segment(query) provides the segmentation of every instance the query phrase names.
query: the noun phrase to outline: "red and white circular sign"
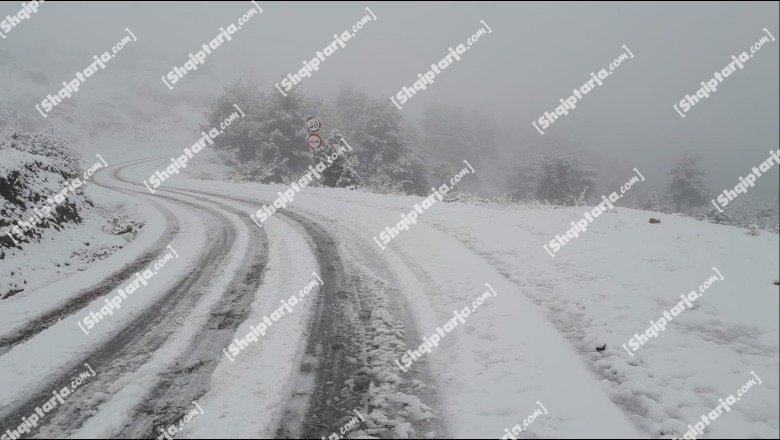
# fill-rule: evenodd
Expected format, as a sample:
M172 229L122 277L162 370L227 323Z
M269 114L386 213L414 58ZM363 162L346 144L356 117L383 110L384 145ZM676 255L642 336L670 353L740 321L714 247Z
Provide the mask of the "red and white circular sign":
M306 141L307 147L314 152L316 152L324 148L324 142L322 138L318 134L314 133L311 133L307 136Z
M309 117L306 121L306 127L309 132L314 133L318 132L321 128L321 124L320 120L316 117Z

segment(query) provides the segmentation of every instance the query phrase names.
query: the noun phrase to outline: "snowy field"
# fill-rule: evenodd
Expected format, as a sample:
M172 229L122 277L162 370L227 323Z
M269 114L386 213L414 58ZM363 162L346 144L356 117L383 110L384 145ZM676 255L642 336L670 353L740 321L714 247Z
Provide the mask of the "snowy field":
M420 198L375 195L342 189L306 188L290 206L328 228L345 255L361 256L349 264L383 278L374 265L394 274L396 300L410 305L418 335L429 335L453 316L452 311L470 307L488 283L498 292L411 368L424 370L430 381L419 386L435 388L439 400L428 416L439 419L454 438L499 436L534 412L539 400L548 412L527 428L536 437L653 437L679 435L751 378L751 371L763 380L721 420L706 428L713 437L772 437L778 435L778 298L777 294L778 236L766 232L754 238L738 228L707 224L683 217L660 214L661 224L649 224L650 213L618 207L593 220L591 228L551 258L541 246L592 207L554 209L486 208L455 203L435 204L414 225L381 250L371 237L396 220L387 213L406 211ZM309 306L304 304L234 363L221 357L207 393L198 401L207 411L187 425L187 435L198 439L223 434L229 437L271 436L280 416L274 409L287 390ZM241 337L287 293L297 291L317 268L309 247L287 220L274 218L263 225L269 235L271 266L252 306L253 312L234 337ZM60 340L44 354L28 353L24 344L0 358L4 373L3 395L16 396L113 331L102 327L101 334L86 340L70 318L36 337ZM3 303L3 332L68 300L66 293L77 291L79 280L71 278ZM115 435L125 422L128 406L148 391L140 381L116 394L76 436ZM268 200L285 187L191 180L182 174L169 188L240 198ZM693 290L697 291L714 273L713 266L723 275L687 310L631 356L622 346ZM149 216L140 238L121 252L155 241L166 227L162 216ZM186 234L172 243L181 255L194 255L202 229L189 224ZM156 295L150 291L122 311L132 315L152 303ZM388 381L403 380L406 373L394 368L397 358L386 357ZM172 362L173 346L156 356L161 366L147 366L149 375ZM42 356L39 369L17 367L26 356ZM118 253L94 269L110 270L113 262L132 257ZM249 216L260 206L228 202ZM122 314L106 324L112 329L121 330ZM151 289L161 291L167 281L155 279ZM101 272L81 273L98 282ZM186 270L186 260L169 270ZM372 399L389 399L378 389ZM94 188L94 197L99 200L104 189ZM180 331L185 338L192 319ZM367 416L378 420L380 408ZM83 311L99 309L97 302Z
M780 200L778 3L717 3L701 9L684 4L473 3L271 3L239 2L154 3L4 2L0 12L0 440L36 438L318 438L338 439L535 438L780 438ZM68 91L92 60L102 64Z

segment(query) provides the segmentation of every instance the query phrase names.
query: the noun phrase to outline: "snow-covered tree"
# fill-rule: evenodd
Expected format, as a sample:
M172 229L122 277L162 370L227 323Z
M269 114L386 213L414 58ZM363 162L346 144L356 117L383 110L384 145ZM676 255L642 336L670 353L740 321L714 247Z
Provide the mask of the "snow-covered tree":
M314 162L324 161L322 162L329 166L321 173L322 177L322 185L329 187L345 187L359 184L359 178L355 167L354 156L354 152L349 150L342 137L337 130L333 130L327 140L325 148L315 154ZM328 157L333 161L329 164ZM336 158L332 159L335 154ZM349 159L353 159L352 163Z
M595 194L594 183L595 172L587 168L579 160L567 157L547 157L541 161L537 193L540 199L552 201L556 200L565 203L570 203L585 190L585 197Z
M257 158L257 146L262 125L267 113L268 97L254 86L245 84L239 79L232 87L226 88L224 94L213 101L205 115L208 123L200 127L202 131L207 132L215 127L219 128L221 123L232 114L236 113L240 116L231 122L229 127L215 139L213 149L235 152L238 162L247 163ZM244 113L245 117L241 117L234 105L238 106Z
M438 187L439 186L444 183L449 182L452 177L455 173L453 166L449 162L443 161L437 161L431 168L431 183Z
M508 185L508 195L517 200L522 200L537 199L537 191L539 175L539 160L534 161L528 161L520 163L510 175Z
M355 150L337 162L329 173L324 186L349 186L364 183L376 189L422 194L428 191L428 166L413 133L408 126L403 125L400 114L383 99L368 100L363 92L354 92L350 87L343 87L333 108L316 99L309 99L300 94L295 87L284 96L278 93L264 94L253 87L243 85L240 81L215 102L207 115L209 123L216 126L235 109L232 104L237 103L247 115L229 126L213 148L237 152L237 163L229 175L232 180L268 183L285 182L307 170L308 166L317 162L305 143L307 132L304 121L310 116L317 116L326 130L337 129Z
M668 189L668 196L675 205L675 211L679 213L681 208L684 204L690 207L700 206L706 203L706 195L708 191L705 187L703 179L704 173L698 168L698 158L690 154L686 154L670 172L672 177L672 181Z
M357 124L354 139L350 144L355 148L361 177L367 181L373 181L373 186L388 185L401 188L405 193L422 195L429 192L427 163L422 156L418 145L413 142L401 125L401 114L384 99L376 99L369 102L366 111Z
M362 180L359 175L357 158L355 154L349 154L343 164L343 170L339 179L336 183L336 187L344 188L349 187L355 188L362 185Z
M542 159L519 165L513 174L509 186L510 195L517 199L526 199L531 198L543 201L556 202L564 204L574 204L579 197L584 199L595 194L594 183L595 173L578 160L568 157L555 157L549 156Z
M734 225L735 221L732 217L724 212L724 213L719 212L716 208L706 209L706 207L702 207L704 208L695 209L693 213L694 218L701 221L705 221L711 223L725 225Z
M311 163L311 151L306 147L305 140L308 134L305 125L306 119L310 116L316 115L320 105L318 101L307 99L294 88L285 96L278 93L271 96L269 111L263 125L262 130L266 137L259 147L259 158L261 162L275 167L282 166L294 172L306 169ZM280 182L282 179L277 179L273 182Z
M654 212L662 212L662 205L658 200L657 196L655 192L651 192L648 197L648 198L642 207L642 210Z
M237 84L226 90L225 94L216 100L207 116L209 126L216 127L230 114L237 111L232 104L238 104L247 117L236 119L218 138L213 148L237 151L238 162L230 177L239 181L258 181L264 183L281 183L311 166L312 154L305 144L307 133L305 122L308 116L317 114L321 104L318 100L307 99L294 88L288 92L286 97L278 93L264 94L252 86L244 86L239 79Z

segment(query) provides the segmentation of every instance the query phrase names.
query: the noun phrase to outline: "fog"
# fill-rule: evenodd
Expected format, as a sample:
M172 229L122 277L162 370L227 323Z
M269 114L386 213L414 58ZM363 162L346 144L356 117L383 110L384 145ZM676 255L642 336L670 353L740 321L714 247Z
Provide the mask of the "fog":
M24 2L0 3L0 438L559 438L780 438L779 320L780 296L779 3L409 2Z
M273 94L282 75L293 72L365 15L367 5L376 16L299 85L303 95L334 99L340 86L347 83L371 97L390 97L412 84L421 75L480 28L482 19L493 32L480 37L472 48L399 110L406 121L418 125L427 106L435 104L487 113L499 124L506 154L529 149L552 153L567 152L605 173L629 174L630 168L639 167L648 179L647 190L662 191L668 181L668 172L686 150L700 155L707 185L715 194L738 183L736 178L763 161L778 142L778 43L767 42L748 63L682 118L672 106L699 89L701 84L764 36L764 28L778 37L778 3L733 3L467 3L381 2L377 3L259 2L264 12L253 17L195 71L188 72L170 91L160 78L177 66L182 66L195 51L253 6L250 2L131 2L47 2L0 40L0 53L9 73L36 69L45 75L46 85L19 74L3 80L0 111L33 128L45 128L69 118L60 107L44 120L33 106L92 62L92 56L108 50L130 30L139 39L122 50L110 66L85 84L71 102L99 102L118 119L133 121L123 101L110 93L131 86L149 96L186 101L194 113L203 111L207 102L240 77ZM633 54L573 110L540 134L531 123L550 111L597 72L624 52L624 44ZM771 182L751 188L751 197L776 200L778 171L771 170ZM21 3L0 3L0 17L19 12ZM163 125L177 114L154 115ZM159 140L178 141L161 129Z

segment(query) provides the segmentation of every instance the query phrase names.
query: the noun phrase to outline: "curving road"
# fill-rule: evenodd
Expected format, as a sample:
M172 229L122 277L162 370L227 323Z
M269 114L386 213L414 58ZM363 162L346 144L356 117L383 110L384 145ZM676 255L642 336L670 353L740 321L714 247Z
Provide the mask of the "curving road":
M86 307L91 302L117 288L126 279L149 265L173 240L186 238L190 232L182 224L182 217L194 217L204 224L206 233L194 265L158 297L113 335L42 381L35 384L35 390L5 405L0 414L0 427L16 426L13 421L35 413L35 407L51 398L51 390L60 388L88 365L99 374L78 388L62 407L48 415L29 435L61 438L76 435L92 417L100 417L99 408L119 398L123 377L136 373L145 377L149 390L139 403L133 405L121 430L115 433L115 438L156 438L160 427L176 423L212 386L212 376L220 363L226 361L222 351L237 337L237 328L248 319L256 293L262 289L269 257L269 238L265 228L258 228L248 215L262 201L209 192L164 187L153 196L132 176L134 167L145 168L158 158L116 164L94 179L96 184L106 189L146 200L167 219L164 237L121 270L79 293L65 306L41 315L14 333L0 337L0 348L6 353L21 345L36 344L36 336ZM309 305L300 355L290 378L292 392L277 406L281 411L275 431L278 438L316 438L340 430L355 408L362 414L370 413L368 390L377 372L390 368L373 359L379 328L372 320L388 320L391 308L403 309L399 303L375 308L376 285L367 275L346 268L343 253L336 240L317 219L285 211L276 215L295 226L309 245L324 284ZM239 264L230 267L229 282L209 307L208 318L185 339L173 338L181 324L189 319L208 292L210 281L225 269L239 237L239 228L248 242ZM142 372L160 350L174 342L182 353L151 378ZM398 342L396 352L406 345L406 312L392 318ZM374 433L380 435L393 427L393 411L386 411L386 426L374 425ZM393 392L413 393L410 380L392 383ZM432 429L431 421L411 419L411 425L426 432ZM422 396L433 401L433 392Z
M167 156L115 164L94 177L100 197L135 200L149 222L135 243L147 244L118 269L106 269L115 256L99 263L106 275L69 293L66 299L0 335L0 370L12 373L0 377L0 428L16 427L88 367L96 372L22 438L159 438L162 429L174 425L184 429L177 437L295 438L404 438L501 437L502 430L526 419L539 401L551 412L533 421L527 435L645 438L683 429L690 417L726 391L698 386L684 362L665 370L651 366L656 358L624 357L618 341L635 327L635 320L625 313L638 305L652 312L657 307L652 296L640 297L641 286L628 285L631 296L609 297L602 291L587 298L579 288L593 282L610 283L564 259L538 264L535 253L497 246L488 235L474 238L473 217L500 214L475 207L461 230L456 218L443 227L440 219L467 212L467 207L445 204L381 250L371 236L408 210L411 200L313 188L301 191L290 205L259 227L249 215L275 198L278 187L172 178L151 195L141 181L168 161ZM721 338L710 350L735 362L749 356L750 366L763 373L777 364L777 346L772 334L740 324L708 321L697 327L683 324L663 339L683 348ZM145 287L128 299L121 310L85 335L76 325L77 320L101 306L102 300L159 258L170 244L180 254ZM228 355L227 347L248 334L293 295L300 301L238 354ZM442 327L448 332L437 347L402 371L395 363ZM770 385L751 392L751 401L734 411L744 414L778 407ZM688 397L680 406L666 405L661 393L680 390ZM466 306L475 313L448 331L445 323ZM323 283L305 297L299 292L315 275ZM203 410L190 424L180 423L196 402ZM549 234L523 225L516 229L532 239ZM475 306L488 281L497 294ZM717 319L718 310L706 306L694 312ZM8 303L11 308L36 295L32 293ZM506 215L513 222L524 213L512 212Z

